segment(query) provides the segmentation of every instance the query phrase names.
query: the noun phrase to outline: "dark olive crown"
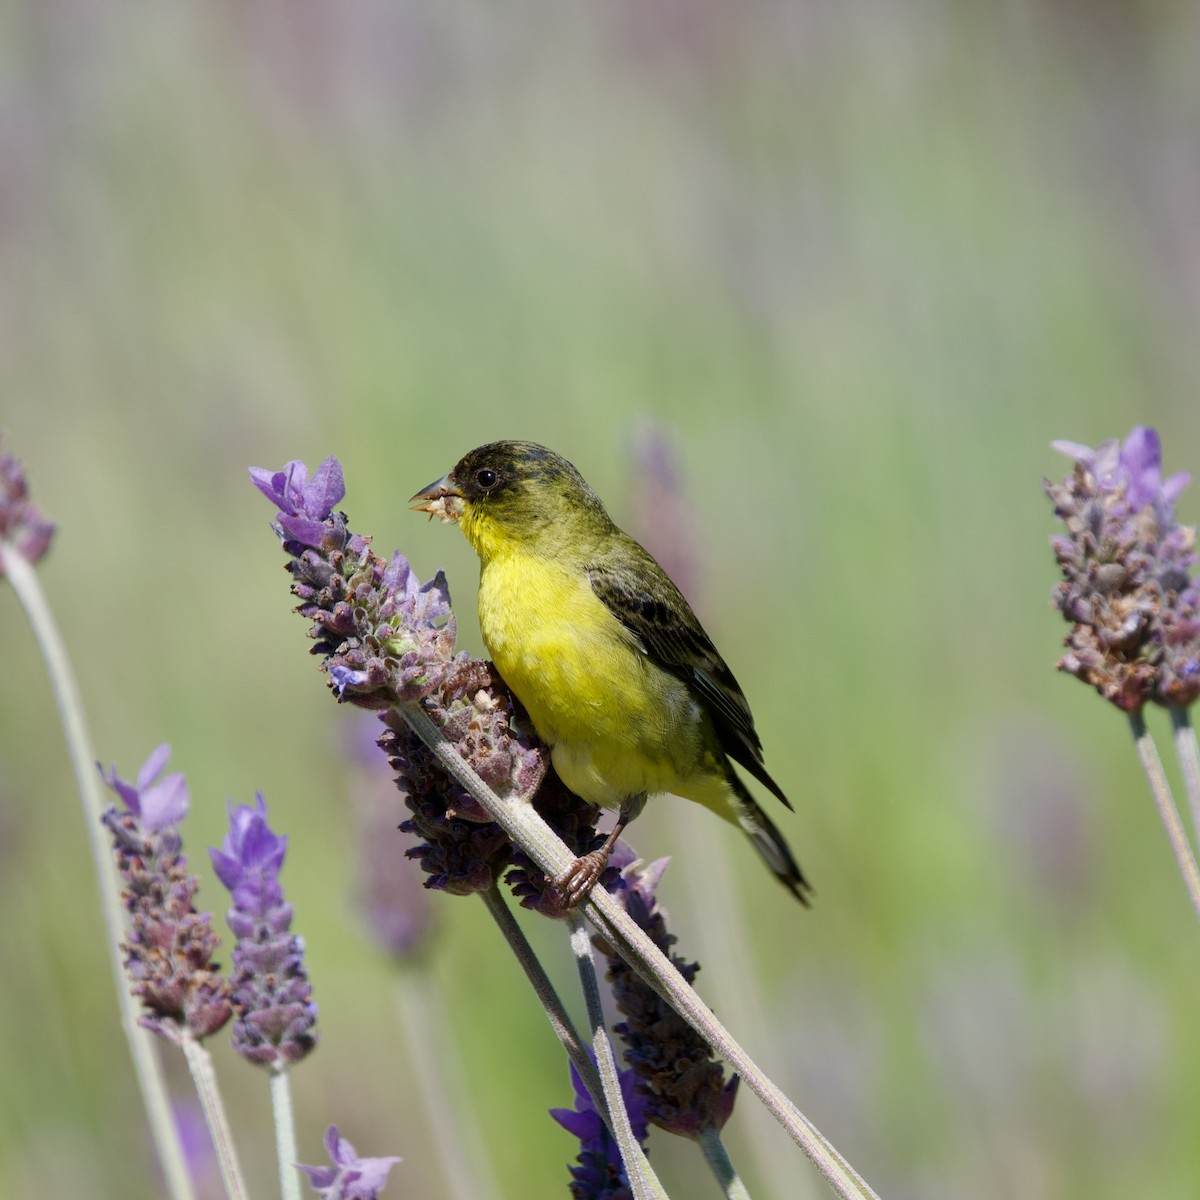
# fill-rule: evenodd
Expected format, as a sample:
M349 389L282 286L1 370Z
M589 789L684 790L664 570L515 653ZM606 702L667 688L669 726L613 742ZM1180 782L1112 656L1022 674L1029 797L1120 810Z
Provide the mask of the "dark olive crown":
M570 462L544 446L527 441L498 441L481 446L464 455L451 471L450 477L470 505L484 505L495 518L506 521L515 520L541 525L554 519L562 507L608 518L600 499Z

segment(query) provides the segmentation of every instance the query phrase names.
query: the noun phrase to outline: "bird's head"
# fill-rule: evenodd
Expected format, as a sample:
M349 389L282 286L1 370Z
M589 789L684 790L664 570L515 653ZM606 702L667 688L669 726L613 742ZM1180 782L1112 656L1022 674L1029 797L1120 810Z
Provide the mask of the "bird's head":
M477 552L486 559L501 548L540 539L610 529L612 524L598 497L570 462L539 444L521 441L498 441L470 450L449 473L415 494L409 501L413 508L459 524Z

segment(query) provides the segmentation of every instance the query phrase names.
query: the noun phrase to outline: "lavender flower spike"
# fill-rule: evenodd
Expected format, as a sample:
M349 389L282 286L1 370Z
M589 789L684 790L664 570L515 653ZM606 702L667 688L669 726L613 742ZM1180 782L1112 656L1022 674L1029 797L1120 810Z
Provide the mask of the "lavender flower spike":
M266 803L259 792L255 806L229 807L230 830L220 849L209 849L215 871L234 899L227 920L237 939L232 955L234 969L232 1001L236 1014L233 1036L234 1050L253 1063L282 1069L307 1055L315 1046L316 1005L311 1001L311 988L303 962L302 940L290 932L292 908L284 899L278 876L286 850L287 838L274 833L266 823Z
M123 800L125 812L111 805L101 819L113 836L117 866L126 884L122 898L131 915L131 932L123 946L126 968L146 1012L140 1023L167 1039L178 1044L186 1033L199 1040L224 1027L232 1014L228 985L210 961L218 942L208 914L197 914L192 903L199 882L187 869L177 825L188 812L187 786L181 773L161 777L170 749L164 744L152 753L132 784L118 778L115 767L102 778Z
M617 1005L625 1020L613 1029L625 1043L627 1059L638 1078L637 1089L645 1098L646 1119L669 1132L696 1140L708 1131L720 1132L732 1112L738 1084L736 1074L726 1083L722 1066L707 1042L598 935L592 941L609 960L608 975ZM670 860L663 858L647 865L633 860L626 846L619 883L613 894L637 925L645 931L690 986L700 968L670 951L677 938L667 930L666 914L657 901L655 890Z
M1153 429L1139 426L1121 443L1111 440L1094 449L1069 442L1055 442L1053 447L1076 460L1075 472L1060 484L1044 484L1067 533L1051 540L1064 580L1055 589L1052 602L1073 625L1059 669L1090 683L1100 694L1127 713L1137 713L1147 700L1183 708L1200 697L1200 588L1189 574L1196 561L1194 528L1175 521L1174 504L1189 480L1186 472L1162 479L1160 439Z
M632 1200L633 1194L626 1175L617 1142L605 1125L575 1067L571 1065L570 1071L575 1097L575 1107L571 1109L551 1109L550 1114L555 1121L579 1140L580 1148L576 1166L571 1167L570 1194L573 1200ZM636 1076L632 1069L619 1072L621 1092L635 1138L644 1150L648 1132L645 1097L635 1088Z
M48 551L55 529L54 523L48 520L30 499L24 468L20 461L7 453L0 452L0 577L5 574L4 556L9 547L30 563L35 563Z
M278 507L274 528L291 560L286 567L294 579L292 591L301 602L296 610L312 621L313 652L324 656L322 665L339 699L375 710L427 696L439 685L454 656L455 624L443 573L422 585L399 552L387 564L371 551L368 538L348 533L344 514L332 511L345 492L339 461L330 456L309 479L303 462L289 462L281 472L251 468L252 483Z
M330 1167L299 1165L299 1169L308 1176L315 1192L324 1200L375 1200L384 1187L391 1168L402 1159L394 1156L369 1158L358 1156L354 1147L341 1136L336 1126L330 1125L323 1142L334 1166Z

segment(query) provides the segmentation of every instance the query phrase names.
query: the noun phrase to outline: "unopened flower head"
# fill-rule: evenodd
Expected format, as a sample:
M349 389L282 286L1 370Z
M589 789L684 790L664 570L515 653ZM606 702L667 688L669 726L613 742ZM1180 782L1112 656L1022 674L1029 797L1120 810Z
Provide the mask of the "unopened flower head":
M592 940L609 961L608 975L617 1005L625 1020L613 1029L625 1042L627 1059L638 1078L637 1088L646 1099L646 1117L651 1123L679 1135L695 1139L705 1130L721 1130L733 1110L738 1081L735 1075L726 1083L724 1072L705 1039L677 1014L601 937ZM690 986L700 968L670 951L677 938L667 930L666 913L657 903L655 890L670 860L663 858L647 865L629 860L627 847L619 860L622 870L613 893L633 920L667 956Z
M340 464L330 456L309 479L303 462L289 462L281 473L252 468L253 484L278 507L274 527L291 559L287 567L294 578L293 593L302 601L297 611L314 622L310 632L338 698L367 708L384 708L401 701L419 699L435 690L453 658L455 626L443 573L422 585L403 556L397 552L387 564L370 550L369 539L348 533L344 514L332 510L345 494Z
M330 1125L324 1139L324 1144L333 1166L312 1166L300 1165L299 1169L307 1175L315 1193L324 1200L375 1200L386 1184L389 1171L402 1160L397 1156L377 1157L359 1157L353 1145L341 1137L336 1126Z
M1162 479L1160 439L1153 429L1136 426L1122 444L1112 440L1094 449L1069 442L1054 442L1054 447L1076 460L1075 472L1060 483L1044 486L1068 532L1051 540L1064 579L1054 590L1052 602L1072 624L1058 668L1083 680L1124 712L1137 712L1147 700L1174 706L1189 706L1200 694L1200 589L1189 574L1196 561L1194 527L1176 523L1173 505L1190 479L1186 472Z
M229 805L230 828L221 848L208 851L217 875L230 892L234 903L226 918L237 939L231 956L234 969L232 1001L236 1012L232 1043L239 1054L256 1064L282 1068L306 1056L315 1046L316 1005L311 1001L311 988L303 960L303 941L291 933L292 907L284 899L279 877L288 839L273 832L266 822L266 803L259 793L254 807Z
M408 852L427 872L426 886L460 894L489 890L509 862L512 843L477 801L445 772L432 753L398 715L389 712L385 719L389 728L379 741L390 760L411 815L400 827L422 839L421 844ZM540 751L528 738L513 731L511 702L489 663L462 657L424 704L455 748L489 786L505 794L530 796L541 781L543 769Z
M55 529L54 524L44 516L30 499L27 480L22 463L12 455L0 451L0 577L5 573L4 559L6 548L10 548L31 563L37 562L48 551Z
M570 1069L575 1100L573 1109L551 1109L550 1114L555 1121L579 1140L580 1148L576 1166L571 1167L570 1194L573 1200L632 1200L633 1194L627 1178L618 1144L609 1131L573 1064ZM634 1137L644 1150L648 1132L645 1097L637 1087L635 1071L627 1069L619 1072L621 1094Z
M192 902L199 882L188 870L177 826L187 813L188 795L183 774L163 775L170 749L165 743L153 752L132 784L119 778L114 767L103 778L124 802L124 811L110 805L102 820L113 836L117 866L126 884L123 899L131 915L131 933L123 948L134 992L146 1010L141 1023L175 1043L184 1037L205 1038L220 1029L232 1015L228 985L210 959L220 940L212 929L210 915L197 913Z

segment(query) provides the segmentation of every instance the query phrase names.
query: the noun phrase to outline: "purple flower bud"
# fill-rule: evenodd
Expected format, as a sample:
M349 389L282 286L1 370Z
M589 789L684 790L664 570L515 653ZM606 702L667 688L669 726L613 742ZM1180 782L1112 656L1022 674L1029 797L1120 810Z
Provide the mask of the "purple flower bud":
M278 508L277 525L294 540L306 546L321 547L325 532L325 523L345 494L341 465L336 458L329 456L317 469L311 481L307 478L307 467L302 461L294 460L287 463L282 471L273 473L261 468L250 468L252 483Z
M400 718L388 713L389 728L378 742L389 758L410 815L399 828L421 840L405 854L417 861L427 876L424 886L462 896L489 890L509 861L512 846L502 829L489 818L472 797L447 775L431 752Z
M394 1156L373 1158L359 1157L354 1147L341 1137L336 1126L330 1125L323 1141L333 1167L299 1165L299 1169L307 1175L314 1190L324 1200L375 1200L384 1187L391 1168L402 1160Z
M304 964L302 940L290 933L292 907L284 899L278 876L286 850L287 838L274 833L266 823L266 800L258 792L255 807L229 805L230 830L220 850L213 848L209 852L215 871L234 899L227 920L237 939L232 955L234 969L232 999L236 1017L233 1034L234 1050L253 1063L281 1069L309 1054L317 1040L312 1030L317 1012Z
M551 1109L550 1114L556 1122L580 1141L578 1165L571 1168L571 1200L632 1200L632 1195L617 1142L609 1131L572 1063L570 1073L575 1096L575 1107L571 1109ZM636 1076L633 1070L621 1070L619 1074L621 1093L634 1136L644 1150L648 1131L644 1097L636 1086Z
M1065 580L1055 588L1051 602L1073 625L1059 669L1083 679L1124 712L1137 712L1147 700L1184 707L1200 696L1200 590L1189 575L1196 561L1194 528L1175 523L1174 503L1190 479L1186 472L1162 479L1160 441L1153 428L1135 427L1123 444L1111 440L1094 449L1066 441L1053 446L1076 460L1075 472L1061 483L1043 485L1068 533L1051 541Z
M131 933L123 948L134 993L146 1009L142 1024L177 1044L186 1032L196 1038L205 1038L223 1027L232 1014L228 985L210 960L219 940L211 928L210 914L197 914L192 902L199 883L188 871L177 826L186 814L189 799L182 774L159 778L170 752L166 744L156 749L139 772L135 785L117 778L115 766L103 779L123 800L126 812L111 805L101 818L113 836L117 866L126 884L122 899L131 915Z
M702 1036L691 1027L598 935L592 941L610 962L607 973L617 1005L625 1020L613 1028L625 1043L627 1060L638 1077L637 1089L646 1099L646 1117L651 1123L678 1135L695 1139L706 1129L721 1130L732 1112L738 1083L737 1075L725 1082L723 1068ZM661 859L646 866L636 861L624 867L613 893L633 920L669 958L688 984L692 984L700 967L670 952L677 938L667 931L666 914L656 901L655 890L670 859Z
M19 460L9 454L0 452L0 577L5 574L4 555L11 549L31 563L39 561L48 550L55 530L54 524L46 518L29 498L28 485L23 466Z

